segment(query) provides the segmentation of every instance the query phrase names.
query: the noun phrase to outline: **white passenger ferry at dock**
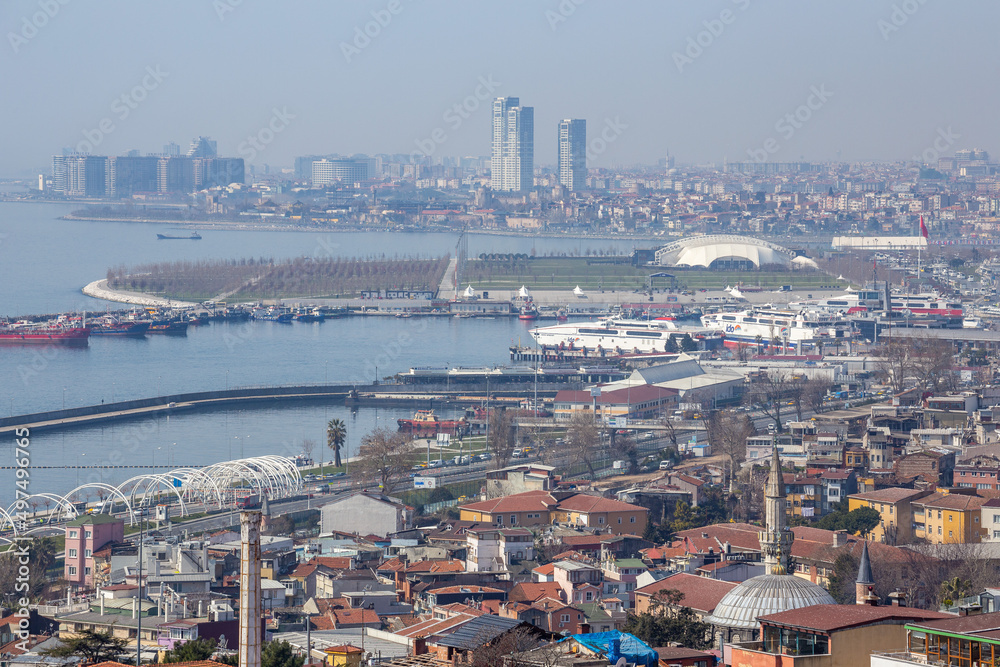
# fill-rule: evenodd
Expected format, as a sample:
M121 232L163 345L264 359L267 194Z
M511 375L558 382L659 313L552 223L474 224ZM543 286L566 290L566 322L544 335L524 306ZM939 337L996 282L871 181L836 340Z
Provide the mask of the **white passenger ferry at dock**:
M836 314L820 311L774 309L769 307L763 307L733 312L721 312L704 315L701 319L703 326L724 333L728 347L753 344L778 345L784 348L800 348L804 345L811 346L822 340L849 338L852 334L850 324Z
M648 353L665 351L668 339L672 337L678 339L687 334L693 336L707 331L696 327L678 327L674 322L667 320L634 320L611 317L592 322L563 323L551 326L532 329L530 333L539 345L563 349L599 349L613 351Z

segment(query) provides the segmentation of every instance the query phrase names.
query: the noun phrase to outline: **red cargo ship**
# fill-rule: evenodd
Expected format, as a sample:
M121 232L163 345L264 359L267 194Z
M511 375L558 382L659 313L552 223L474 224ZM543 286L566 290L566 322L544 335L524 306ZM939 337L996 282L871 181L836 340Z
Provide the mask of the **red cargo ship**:
M91 332L89 328L20 322L12 325L0 325L0 345L40 344L47 345L86 346Z

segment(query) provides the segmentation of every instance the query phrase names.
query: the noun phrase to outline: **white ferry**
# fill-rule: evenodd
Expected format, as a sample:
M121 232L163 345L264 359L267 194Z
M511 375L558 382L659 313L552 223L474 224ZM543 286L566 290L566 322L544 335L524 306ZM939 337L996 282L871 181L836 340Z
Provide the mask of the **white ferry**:
M566 349L599 348L603 350L646 353L665 351L668 339L672 336L677 338L687 334L695 335L705 331L697 328L680 328L670 320L633 320L611 317L592 322L563 323L530 330L531 335L539 345Z
M817 311L773 309L767 306L735 312L722 312L704 315L701 319L704 326L723 333L726 338L726 345L730 347L753 344L762 344L772 346L777 343L782 348L800 347L804 345L813 345L819 340L851 337L850 325L835 314Z
M825 298L790 303L788 307L802 309L806 308L851 315L884 309L885 297L882 291L871 289L849 290L841 295ZM955 318L962 317L964 313L962 303L949 301L936 293L904 294L893 293L890 298L893 311L910 315Z

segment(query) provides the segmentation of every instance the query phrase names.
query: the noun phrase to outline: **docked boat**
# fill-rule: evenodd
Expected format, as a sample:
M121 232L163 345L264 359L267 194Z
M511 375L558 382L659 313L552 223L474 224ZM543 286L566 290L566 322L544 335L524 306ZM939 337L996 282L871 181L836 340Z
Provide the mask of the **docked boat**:
M325 319L325 315L318 307L313 309L296 311L293 316L294 321L306 323L319 322L323 322Z
M91 327L91 335L95 336L144 337L153 322L147 321L121 321L115 318L109 318L105 319L99 318L92 322Z
M294 317L294 313L286 311L282 309L273 307L267 308L257 308L251 314L251 319L261 321L265 321L281 323L291 323Z
M530 321L537 320L539 316L538 310L532 303L528 303L520 308L518 318L524 321Z
M11 324L0 325L0 345L21 345L30 344L76 346L81 347L87 345L91 331L87 326L68 326L62 323L35 323L24 321Z
M463 432L468 428L468 423L465 419L453 420L442 420L431 409L417 410L413 418L407 419L401 418L397 420L398 427L402 431L427 434Z
M189 236L177 236L173 235L157 234L157 240L200 240L202 239L201 235L196 232L192 232Z
M671 321L663 320L635 320L613 317L609 317L593 322L564 323L532 329L530 333L539 345L571 350L584 348L596 350L636 353L664 352L670 338L678 339L687 334L694 336L705 333L706 330L697 328L681 329Z
M189 322L182 320L157 320L152 322L146 332L152 334L180 336L186 336Z
M839 314L816 310L797 310L762 307L733 312L721 312L701 316L703 326L721 332L725 335L727 347L738 347L742 345L762 345L772 348L776 346L780 349L800 348L804 345L811 346L824 339L850 338L852 334L851 325Z
M874 289L849 290L843 294L823 299L808 300L790 303L788 308L797 309L813 309L829 312L837 312L850 315L881 310L885 310L885 291ZM935 293L905 294L893 292L890 296L891 308L893 312L911 316L922 316L952 318L961 318L965 314L961 302L951 301Z

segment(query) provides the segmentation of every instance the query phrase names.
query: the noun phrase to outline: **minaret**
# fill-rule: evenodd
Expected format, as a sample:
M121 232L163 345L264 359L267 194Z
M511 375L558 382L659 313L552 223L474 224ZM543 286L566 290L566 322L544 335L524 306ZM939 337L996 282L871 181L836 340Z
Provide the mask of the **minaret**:
M267 530L270 526L271 513L270 511L268 497L266 493L262 495L261 515L262 517L261 527L261 531Z
M765 489L765 529L758 533L766 574L787 574L790 562L792 544L794 537L788 526L786 506L786 496L778 450L775 446L773 450L770 471Z
M878 605L878 599L871 589L874 585L874 583L867 544L865 540L863 547L856 584L856 605Z

